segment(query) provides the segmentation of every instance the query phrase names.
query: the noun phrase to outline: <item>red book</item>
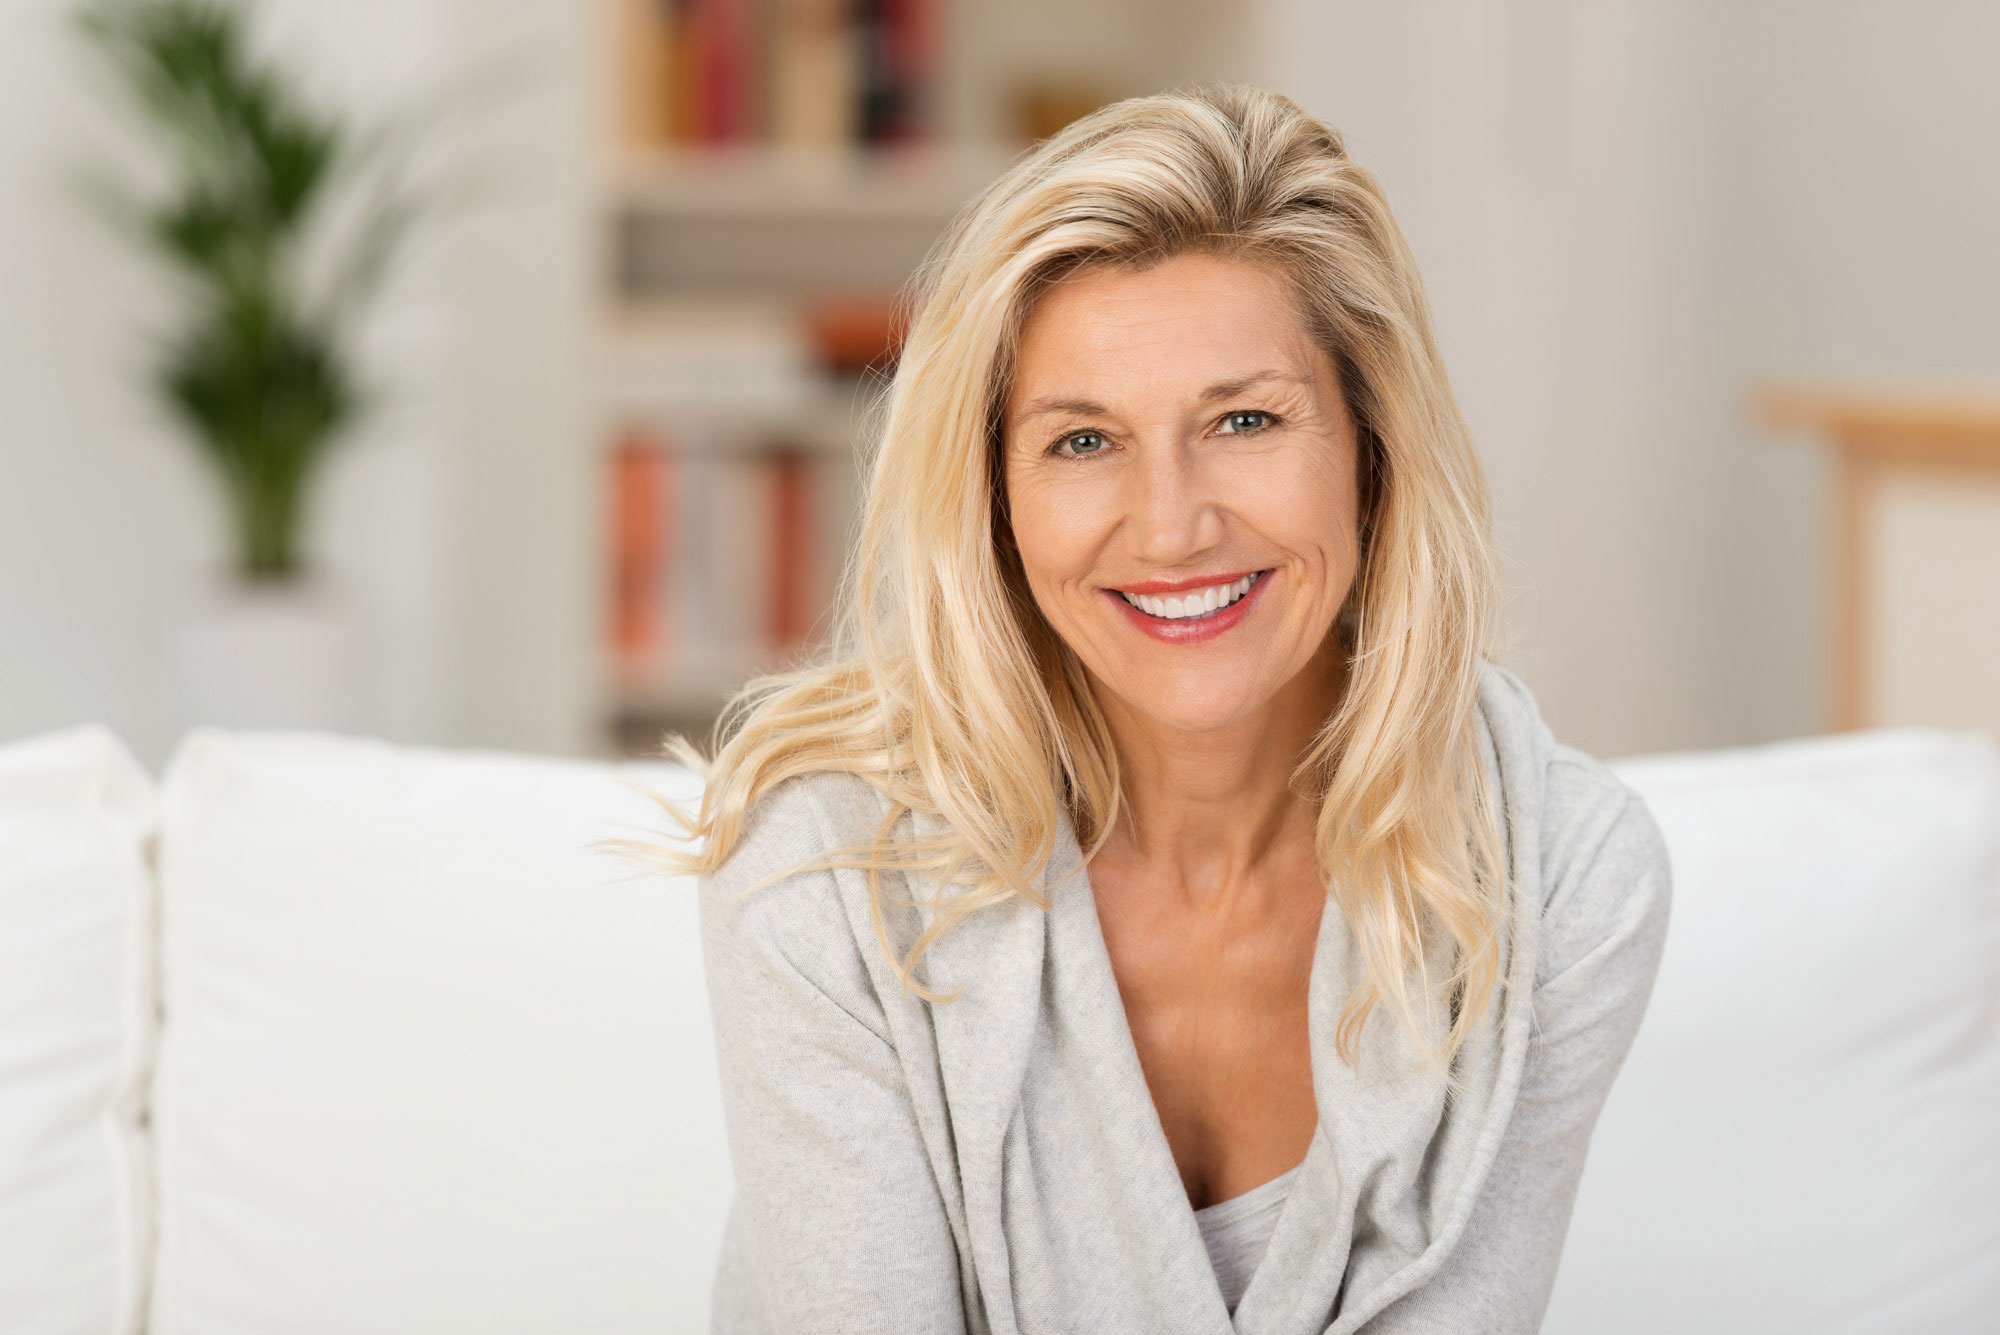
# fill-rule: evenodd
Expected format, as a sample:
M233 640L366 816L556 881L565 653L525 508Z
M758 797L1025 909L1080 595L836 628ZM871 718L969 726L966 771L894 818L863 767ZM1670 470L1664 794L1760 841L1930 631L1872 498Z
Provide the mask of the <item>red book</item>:
M748 137L751 128L753 51L753 35L748 0L689 0L693 31L698 137L704 143L719 144L738 142Z
M887 136L892 142L907 143L923 139L933 121L934 109L931 105L937 51L933 0L885 0L888 66L896 92L897 113Z

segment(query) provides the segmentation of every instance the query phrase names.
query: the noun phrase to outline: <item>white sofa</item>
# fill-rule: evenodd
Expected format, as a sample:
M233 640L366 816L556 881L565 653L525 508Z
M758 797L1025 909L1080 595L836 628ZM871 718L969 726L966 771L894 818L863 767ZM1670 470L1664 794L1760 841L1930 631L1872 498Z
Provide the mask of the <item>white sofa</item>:
M87 725L0 746L0 1331L10 1335L570 1335L707 1330L706 1293L730 1188L690 886L633 870L592 842L661 828L638 783L685 794L690 776L661 764L606 764L400 747L346 736L195 731L155 784L107 729ZM1676 866L1675 918L1652 1009L1599 1125L1546 1330L1566 1335L1655 1332L2000 1331L2000 758L1978 735L1899 730L1622 763L1665 827Z

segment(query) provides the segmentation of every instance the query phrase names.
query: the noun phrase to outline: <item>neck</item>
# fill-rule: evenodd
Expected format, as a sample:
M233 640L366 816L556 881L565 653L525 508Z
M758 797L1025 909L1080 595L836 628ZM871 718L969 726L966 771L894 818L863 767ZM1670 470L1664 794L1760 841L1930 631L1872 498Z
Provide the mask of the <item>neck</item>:
M1315 804L1290 791L1290 774L1337 705L1345 684L1345 662L1331 638L1320 653L1261 709L1221 728L1194 732L1164 727L1108 690L1098 695L1118 753L1124 793L1120 816L1098 853L1140 873L1145 883L1199 905L1221 908L1262 886L1276 885L1314 856Z

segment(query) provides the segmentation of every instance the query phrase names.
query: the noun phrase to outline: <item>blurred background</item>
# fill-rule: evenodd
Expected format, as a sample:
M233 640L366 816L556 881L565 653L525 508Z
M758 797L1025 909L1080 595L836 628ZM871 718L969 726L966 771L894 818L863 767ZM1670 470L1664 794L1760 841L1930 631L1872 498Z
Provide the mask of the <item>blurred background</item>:
M269 0L239 7L245 52L288 98L342 124L378 125L444 100L403 145L445 198L402 233L377 299L336 345L370 404L307 439L325 455L300 485L294 561L252 561L239 493L221 485L216 443L157 390L155 338L186 326L190 287L140 245L93 220L71 178L84 166L169 196L187 173L54 0L0 6L0 740L89 719L109 724L155 770L192 724L327 726L403 741L595 755L649 751L665 726L704 729L734 685L813 642L855 517L854 438L895 336L889 298L954 211L1025 145L1104 101L1211 78L1278 89L1334 125L1383 180L1426 278L1453 380L1490 472L1509 593L1508 651L1560 738L1603 756L1754 742L1873 722L2000 726L2000 439L2000 9L1982 0L1507 0L1503 3L1107 0Z

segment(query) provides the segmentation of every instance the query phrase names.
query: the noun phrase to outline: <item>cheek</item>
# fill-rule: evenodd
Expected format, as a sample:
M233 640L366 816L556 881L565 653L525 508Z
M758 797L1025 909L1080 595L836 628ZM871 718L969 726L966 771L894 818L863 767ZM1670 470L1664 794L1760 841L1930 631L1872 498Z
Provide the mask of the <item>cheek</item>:
M1038 473L1008 479L1008 501L1012 534L1023 565L1032 583L1042 584L1080 576L1088 571L1100 544L1104 504L1097 490Z
M1231 488L1234 495L1232 508L1274 539L1299 552L1318 551L1337 564L1351 561L1358 545L1358 499L1352 456L1326 446L1270 453L1239 471Z

